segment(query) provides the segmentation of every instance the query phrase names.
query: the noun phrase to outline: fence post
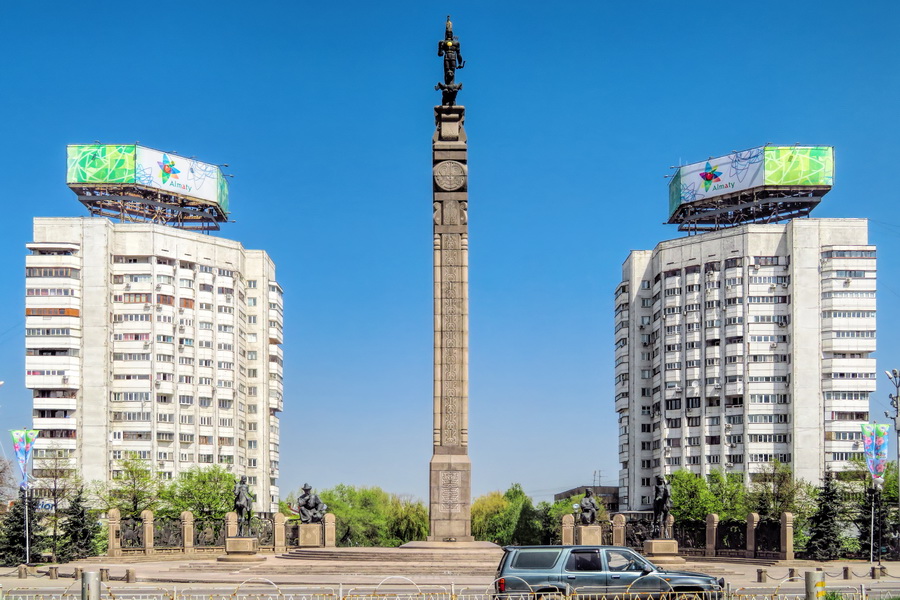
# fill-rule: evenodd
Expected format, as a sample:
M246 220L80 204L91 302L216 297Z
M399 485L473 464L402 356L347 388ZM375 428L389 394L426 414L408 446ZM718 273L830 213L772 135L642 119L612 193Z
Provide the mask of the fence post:
M286 550L286 519L284 514L279 512L274 515L273 523L274 533L274 539L273 541L275 554L283 554Z
M754 558L756 553L756 531L760 518L758 513L751 513L747 515L746 536L746 541L745 558Z
M141 514L143 534L143 543L145 556L153 553L154 541L154 515L152 510L144 510Z
M757 582L760 583L765 583L767 579L767 570L762 568L758 568L757 571Z
M664 530L662 533L663 539L674 539L674 524L675 520L673 515L669 514L666 519L665 523L663 525Z
M626 520L624 515L620 514L613 515L612 523L613 545L621 546L625 546L625 537Z
M182 540L182 549L183 553L192 553L194 546L194 519L192 511L183 511L180 516L181 520Z
M111 557L116 557L121 556L121 518L119 509L114 508L108 511L108 546L107 555Z
M324 529L324 547L336 547L336 519L334 513L327 513L324 517L324 521L323 525Z
M238 533L238 520L237 513L232 511L227 513L225 518L226 520L226 537L236 537Z
M794 560L793 529L793 515L789 511L781 514L780 540L781 544L781 560Z
M706 543L705 556L714 557L716 554L717 530L719 519L718 514L709 514L706 519Z
M574 545L574 516L570 514L567 514L562 516L561 525L561 545Z

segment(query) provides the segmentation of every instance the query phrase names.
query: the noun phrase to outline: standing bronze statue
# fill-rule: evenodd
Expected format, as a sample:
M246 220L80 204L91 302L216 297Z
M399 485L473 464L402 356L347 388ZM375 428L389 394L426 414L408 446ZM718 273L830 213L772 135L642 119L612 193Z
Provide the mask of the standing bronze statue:
M657 475L654 490L653 513L653 534L658 538L667 538L666 524L672 507L671 496L671 491L668 483L663 476Z
M457 68L461 69L465 67L465 62L462 57L458 38L453 35L452 23L448 14L446 23L445 38L438 42L438 56L443 56L444 72L444 81L437 84L434 89L442 91L442 105L450 106L455 104L457 92L463 88L462 84L455 83L455 73Z
M581 511L580 516L580 521L582 525L595 525L597 522L597 514L599 507L596 500L593 496L593 490L587 487L584 498L581 500L580 507Z
M234 503L234 510L237 514L238 518L238 537L245 537L250 535L250 520L252 513L252 507L253 503L256 499L255 495L251 493L247 484L247 476L241 476L240 481L235 484L234 491L235 498Z

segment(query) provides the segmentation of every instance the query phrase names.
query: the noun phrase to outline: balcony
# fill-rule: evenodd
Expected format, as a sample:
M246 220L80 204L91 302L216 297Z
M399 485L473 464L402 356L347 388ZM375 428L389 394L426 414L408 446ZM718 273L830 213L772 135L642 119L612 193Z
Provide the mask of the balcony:
M283 344L283 331L279 328L273 327L269 327L268 330L269 344Z
M33 427L40 430L51 429L62 429L75 430L77 427L77 420L73 417L65 417L43 418L35 417L33 420Z

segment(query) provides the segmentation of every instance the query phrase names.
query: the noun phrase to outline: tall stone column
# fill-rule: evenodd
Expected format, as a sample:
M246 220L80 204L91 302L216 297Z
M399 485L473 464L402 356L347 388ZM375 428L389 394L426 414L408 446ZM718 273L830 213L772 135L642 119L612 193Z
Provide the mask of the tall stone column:
M435 106L436 131L433 138L434 346L434 405L433 454L430 464L430 534L427 540L437 542L472 542L470 517L471 495L471 463L468 453L468 295L467 146L464 126L465 108L458 105Z

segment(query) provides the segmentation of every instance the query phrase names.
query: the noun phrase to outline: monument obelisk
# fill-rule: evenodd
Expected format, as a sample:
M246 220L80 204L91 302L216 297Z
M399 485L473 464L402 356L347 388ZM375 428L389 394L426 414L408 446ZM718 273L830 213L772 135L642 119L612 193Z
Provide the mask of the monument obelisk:
M443 57L444 80L434 88L442 91L442 104L434 108L436 127L433 139L433 221L434 295L434 405L433 454L430 464L430 542L471 542L471 463L468 453L468 299L467 144L464 126L465 108L456 104L456 96L463 85L455 82L455 69L464 67L458 39L453 36L452 25L448 16L444 39L438 43L438 55Z

